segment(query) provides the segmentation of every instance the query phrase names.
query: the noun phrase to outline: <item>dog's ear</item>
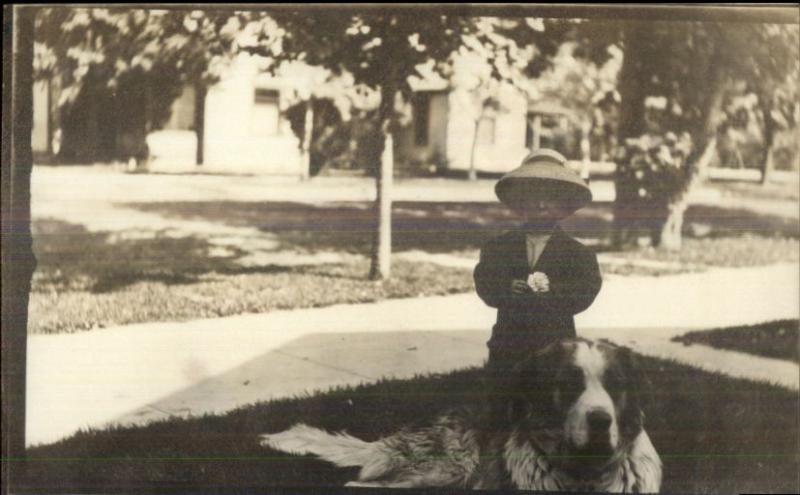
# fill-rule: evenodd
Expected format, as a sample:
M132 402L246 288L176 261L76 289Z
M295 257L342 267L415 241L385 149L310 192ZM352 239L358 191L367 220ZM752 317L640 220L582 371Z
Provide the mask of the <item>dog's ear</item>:
M530 416L531 410L530 398L528 396L528 392L537 374L538 363L534 354L528 354L523 357L512 367L508 371L508 375L504 376L502 392L504 399L506 411L506 419L513 424L526 419Z
M528 354L513 368L511 387L508 391L508 411L509 419L518 421L532 418L536 421L547 419L551 420L555 415L553 411L554 374L558 368L558 364L563 352L562 345L555 344Z
M644 411L650 401L651 387L649 379L641 361L635 353L626 347L618 347L617 355L626 378L626 404L621 416L621 427L630 438L634 438L642 429L644 425Z

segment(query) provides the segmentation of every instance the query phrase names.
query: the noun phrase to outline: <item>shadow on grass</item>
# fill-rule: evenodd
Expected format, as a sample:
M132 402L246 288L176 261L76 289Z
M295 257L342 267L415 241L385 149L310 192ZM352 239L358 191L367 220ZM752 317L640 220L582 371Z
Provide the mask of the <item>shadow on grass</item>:
M55 290L87 290L94 293L106 293L116 291L139 282L158 282L168 285L182 285L197 283L200 276L211 272L232 275L254 273L278 273L289 271L289 267L271 265L244 267L235 263L236 259L247 253L234 246L229 246L227 256L219 257L209 255L213 246L204 239L196 237L185 237L175 238L155 233L153 237L145 238L112 239L109 232L89 232L82 226L58 220L43 219L32 222L33 246L37 261L37 269L34 277L33 292L44 292Z
M745 234L756 235L768 237L778 237L800 239L800 223L797 219L765 214L759 214L746 209L736 209L716 207L707 205L692 205L686 212L685 222L689 224L694 223L704 224L711 227L710 237L735 237Z
M330 203L323 206L290 202L225 202L212 202L136 203L125 206L159 214L169 218L204 220L228 225L254 227L277 236L282 248L301 248L311 250L331 250L362 254L368 254L373 238L372 233L376 225L371 202ZM439 253L478 248L493 235L514 225L516 221L510 212L499 204L471 203L395 202L393 206L393 250L419 249Z
M130 203L125 206L177 219L199 219L229 225L255 227L275 235L284 247L300 247L313 250L326 249L365 254L369 251L375 224L370 202L352 202L318 205L289 202L258 202L213 201L205 202ZM393 249L397 251L417 249L433 253L446 253L478 249L490 238L516 225L519 221L508 209L498 203L466 202L410 202L401 201L393 203ZM736 237L746 234L800 239L800 224L797 220L740 210L697 205L688 208L685 219L685 236L694 237L692 223L702 223L710 228L710 237ZM561 224L574 236L609 242L612 230L612 204L596 203L581 210Z
M64 290L87 290L97 293L109 293L141 281L152 281L170 285L193 284L201 276L212 272L230 275L254 273L276 273L289 270L280 266L242 267L235 260L249 253L233 244L224 257L211 256L209 240L199 237L174 238L163 235L140 239L111 239L110 234L86 232L83 227L55 220L37 220L33 225L35 250L39 263L33 291ZM126 206L176 219L198 219L228 226L256 227L276 241L275 250L328 251L368 255L371 249L375 224L370 202L333 203L320 206L294 202L257 202L212 201L206 202L134 203ZM650 258L659 260L727 266L767 263L792 258L800 230L797 220L739 210L697 205L689 208L685 217L686 247L678 253L660 252L651 253L625 252L626 256ZM395 202L393 209L393 251L419 250L431 253L448 253L473 257L485 242L503 231L514 227L518 221L510 211L498 203L462 202ZM591 240L595 251L611 251L612 204L597 203L581 210L561 224L565 230L577 237ZM702 239L694 238L696 224L704 224L706 233Z
M223 487L230 489L262 489L277 486L339 486L356 476L356 469L338 469L309 457L296 457L258 447L257 434L283 430L300 421L331 430L343 430L369 441L404 427L427 425L446 408L480 401L481 370L469 370L402 381L393 380L294 399L274 401L242 408L222 416L209 416L187 420L173 419L143 427L84 432L56 444L29 449L27 463L14 465L24 474L18 489L69 491L134 488L147 491L166 487ZM796 392L743 380L737 380L661 360L642 357L642 363L653 384L652 399L646 410L646 427L665 464L663 493L797 492L798 405Z

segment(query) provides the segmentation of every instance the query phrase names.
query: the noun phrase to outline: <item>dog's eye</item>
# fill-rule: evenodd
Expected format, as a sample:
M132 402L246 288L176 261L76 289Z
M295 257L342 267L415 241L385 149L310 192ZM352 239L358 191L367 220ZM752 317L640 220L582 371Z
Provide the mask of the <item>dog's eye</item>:
M611 395L616 397L618 395L625 389L625 377L618 370L614 370L607 373L604 377L604 386Z
M585 382L583 372L582 370L576 367L566 367L561 372L559 378L559 384L558 388L561 401L564 404L571 404L578 398L585 388Z

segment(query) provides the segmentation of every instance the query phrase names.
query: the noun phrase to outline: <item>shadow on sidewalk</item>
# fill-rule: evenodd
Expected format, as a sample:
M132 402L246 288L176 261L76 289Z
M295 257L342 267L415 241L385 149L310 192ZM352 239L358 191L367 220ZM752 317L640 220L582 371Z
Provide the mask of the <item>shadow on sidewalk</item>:
M489 336L488 331L407 331L393 332L312 334L301 337L216 376L200 379L193 385L116 418L115 422L122 424L140 424L173 416L220 414L239 407L263 401L303 396L340 387L353 386L385 379L410 379L418 375L449 372L466 367L481 366L487 355L485 343Z

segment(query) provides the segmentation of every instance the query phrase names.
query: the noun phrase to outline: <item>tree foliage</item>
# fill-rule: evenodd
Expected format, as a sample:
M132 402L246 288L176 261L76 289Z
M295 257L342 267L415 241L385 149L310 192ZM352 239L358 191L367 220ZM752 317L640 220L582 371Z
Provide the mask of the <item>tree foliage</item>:
M660 97L666 99L666 112L660 124L663 130L689 131L696 143L707 143L721 120L720 108L726 92L737 82L742 82L762 96L774 94L776 88L798 72L798 30L796 25L781 25L750 23L672 22L653 22L643 23L627 22L620 29L625 56L623 74L633 80L637 87L633 91L621 81L623 105L631 108L639 107L634 120L623 132L629 137L639 134L647 126L644 105L647 97ZM704 151L701 145L694 153Z
M462 50L478 54L488 65L492 78L498 80L515 80L514 68L525 67L532 53L501 33L509 22L494 18L476 18L434 13L423 15L416 13L386 13L378 11L358 14L334 10L321 13L297 12L276 12L265 15L258 21L261 25L257 41L249 50L278 61L296 60L328 69L333 76L350 75L356 84L392 96L382 99L381 119L398 118L401 113L394 97L394 91L408 102L412 93L410 77L422 75L421 67L426 67L446 79L452 75L454 55Z
M648 203L656 202L665 206L675 200L675 196L686 179L687 172L686 159L690 156L692 149L691 137L685 132L679 137L669 131L663 136L656 134L645 134L639 138L628 139L624 151L631 155L624 158L631 166L625 171L631 174L630 180L635 181L639 187L637 191L638 196Z
M36 20L36 47L37 55L34 68L37 77L59 77L62 81L62 103L73 101L85 83L101 81L111 90L125 84L128 79L143 76L166 78L166 74L175 77L175 84L193 81L212 82L218 75L221 64L229 52L241 25L236 13L195 10L165 10L49 7L41 9Z
M578 115L590 118L598 103L616 92L617 79L622 60L622 51L615 45L609 45L608 50L608 59L599 64L586 59L580 55L579 45L574 40L563 43L553 58L553 66L542 72L535 81L535 86L541 100L558 102L562 106L574 111Z
M736 82L743 82L764 94L798 70L798 49L797 26L749 23L695 22L640 22L626 21L619 24L620 41L624 51L624 60L619 83L622 108L619 133L622 142L630 138L638 138L647 133L688 133L694 145L687 162L689 168L682 181L673 182L674 191L668 195L676 202L685 201L687 191L694 182L701 156L708 157L707 147L715 144L714 138L722 118L722 107L726 93ZM631 206L637 202L638 188L636 182L628 180L631 175L627 169L633 167L631 161L623 158L619 164L616 217L618 230L626 230L632 222L628 214L637 210ZM660 102L658 113L648 109L647 102L655 98ZM682 212L683 208L673 208L673 212ZM624 235L618 241L625 242Z
M148 129L157 128L169 117L170 105L187 84L207 85L215 80L230 54L241 25L240 15L233 12L190 10L126 9L58 6L42 8L36 18L34 71L37 79L49 79L58 89L58 103L64 126L81 125L80 120L86 120L88 108L95 108L101 121L127 123L133 122Z

